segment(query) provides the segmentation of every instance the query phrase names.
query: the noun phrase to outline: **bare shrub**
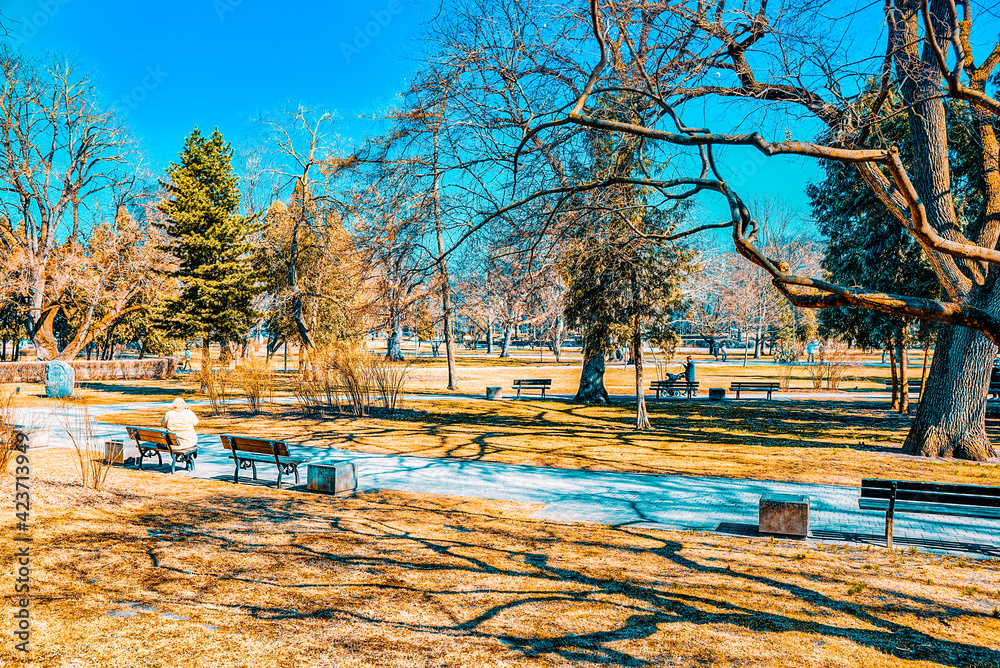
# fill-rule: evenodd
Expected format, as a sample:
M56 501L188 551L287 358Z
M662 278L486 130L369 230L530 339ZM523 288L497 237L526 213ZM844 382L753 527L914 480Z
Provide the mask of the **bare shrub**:
M812 384L813 389L818 391L822 389L824 381L828 379L828 370L827 366L824 362L823 353L823 344L820 345L820 352L815 363L807 366L806 370Z
M242 391L246 397L249 411L255 414L260 413L265 399L273 396L274 381L270 366L266 360L251 357L242 360L236 367L232 375L234 382Z
M838 390L844 378L860 366L857 353L849 349L846 343L842 341L832 341L824 344L821 350L822 358L827 371L827 390Z
M232 372L225 366L213 366L210 361L208 366L202 366L198 377L201 384L201 389L209 399L213 414L222 414L226 409L228 388Z
M86 403L65 402L62 406L60 413L62 424L73 445L73 457L83 486L100 492L104 488L108 474L113 464L112 458L107 457L102 443L98 443L94 430L94 426Z
M369 362L370 355L359 347L345 344L336 344L333 348L333 353L330 357L330 361L335 371L340 388L349 400L354 415L361 417L367 414L367 409L371 402L372 374Z
M328 410L350 413L358 417L365 416L373 406L373 397L390 413L400 409L406 379L410 365L390 362L380 355L369 352L361 345L339 342L316 348L310 353L310 363L300 371L295 394L303 408L309 412Z
M395 413L397 409L402 407L404 387L411 362L403 364L391 362L382 355L368 353L368 363L370 367L370 375L374 385L374 389L381 400L383 408L389 413Z
M789 391L791 379L794 371L794 365L789 363L780 365L779 380L779 386L781 391Z
M6 473L10 463L25 447L27 435L22 429L17 428L17 400L12 392L3 392L0 396L0 474Z

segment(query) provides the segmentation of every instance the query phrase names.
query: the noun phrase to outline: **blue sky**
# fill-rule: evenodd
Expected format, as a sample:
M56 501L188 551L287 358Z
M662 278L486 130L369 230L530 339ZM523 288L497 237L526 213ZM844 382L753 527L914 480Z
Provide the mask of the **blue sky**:
M197 125L207 132L217 126L234 146L251 139L259 129L254 120L262 114L300 103L337 112L342 119L340 132L346 141L360 138L366 124L356 118L381 112L401 93L420 53L419 34L438 9L434 0L285 0L281 2L254 0L9 0L3 4L3 15L20 23L12 27L22 50L34 53L54 51L77 58L81 66L93 71L105 96L128 113L129 122L141 140L157 173L176 157L188 133ZM769 193L805 207L804 184L817 175L815 162L788 158L764 159L751 149L735 149L727 161L734 183L743 194ZM716 216L725 212L705 201ZM366 27L373 38L358 37Z

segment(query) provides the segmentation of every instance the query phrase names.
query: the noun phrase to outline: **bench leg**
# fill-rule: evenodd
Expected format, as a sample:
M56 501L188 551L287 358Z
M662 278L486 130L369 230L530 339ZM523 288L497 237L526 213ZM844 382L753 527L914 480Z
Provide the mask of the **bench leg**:
M298 486L299 484L299 475L298 470L296 465L293 470L295 478L295 485Z
M238 484L238 477L240 465L238 459L234 458L235 463L234 478L234 484Z
M158 449L157 453L158 461L158 466L161 467L163 465L161 453Z
M281 489L282 471L281 467L282 466L278 465L277 480L277 489Z
M252 471L252 476L254 480L257 480L257 473L255 463L255 461L251 461ZM279 471L279 482L280 480L280 469Z
M175 473L176 467L176 457L177 456L172 453L171 454L171 474Z

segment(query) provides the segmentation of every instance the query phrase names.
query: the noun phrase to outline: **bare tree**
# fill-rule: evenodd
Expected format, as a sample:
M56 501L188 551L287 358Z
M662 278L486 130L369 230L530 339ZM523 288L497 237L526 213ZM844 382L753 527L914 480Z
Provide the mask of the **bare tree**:
M92 82L67 62L54 58L42 64L7 51L0 52L0 75L4 80L0 96L0 151L7 157L0 166L0 244L8 258L5 268L24 309L26 325L40 359L72 359L93 337L127 311L144 307L133 304L133 298L148 286L157 257L148 239L148 194L142 190L140 171L133 144L116 117L102 106ZM60 351L52 326L59 312L75 317L77 328L74 338Z

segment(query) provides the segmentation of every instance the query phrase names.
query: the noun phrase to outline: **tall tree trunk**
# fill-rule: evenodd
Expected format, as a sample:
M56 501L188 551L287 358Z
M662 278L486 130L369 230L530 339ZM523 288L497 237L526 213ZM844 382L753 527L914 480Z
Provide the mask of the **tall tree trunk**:
M900 331L897 335L896 351L898 356L899 370L900 399L898 408L899 414L908 414L909 410L909 392L907 372L908 358L906 353L905 338L904 332Z
M504 328L504 335L501 352L499 356L501 358L508 358L513 328L512 324L506 324Z
M404 357L401 348L403 333L402 324L397 323L392 327L387 344L387 359L390 361L403 361Z
M972 460L984 460L997 455L987 437L985 429L986 402L990 373L997 349L983 334L964 328L941 324L923 399L920 403L915 418L902 450L909 454L937 457L953 457Z
M923 362L921 376L921 386L918 398L918 403L923 401L923 399L926 387L930 349L930 343L925 343Z
M556 363L561 362L561 348L563 341L565 329L564 328L564 319L562 314L558 314L556 318L554 329L553 346L553 351Z
M493 321L493 317L491 313L488 317L487 332L487 348L486 352L488 355L492 355L494 351L494 342Z
M635 316L633 324L632 341L633 355L635 370L636 396L637 405L636 424L636 430L649 430L651 427L648 417L646 407L644 390L643 369L643 358L641 328L641 321L639 316Z
M890 409L893 410L898 410L899 404L899 383L896 364L897 360L896 356L894 352L894 346L891 338L887 346L889 355L892 383L892 397Z
M573 401L577 403L596 404L610 404L611 402L603 381L605 370L605 353L603 345L599 342L589 341L585 334L584 343L584 356L580 381L577 393Z

